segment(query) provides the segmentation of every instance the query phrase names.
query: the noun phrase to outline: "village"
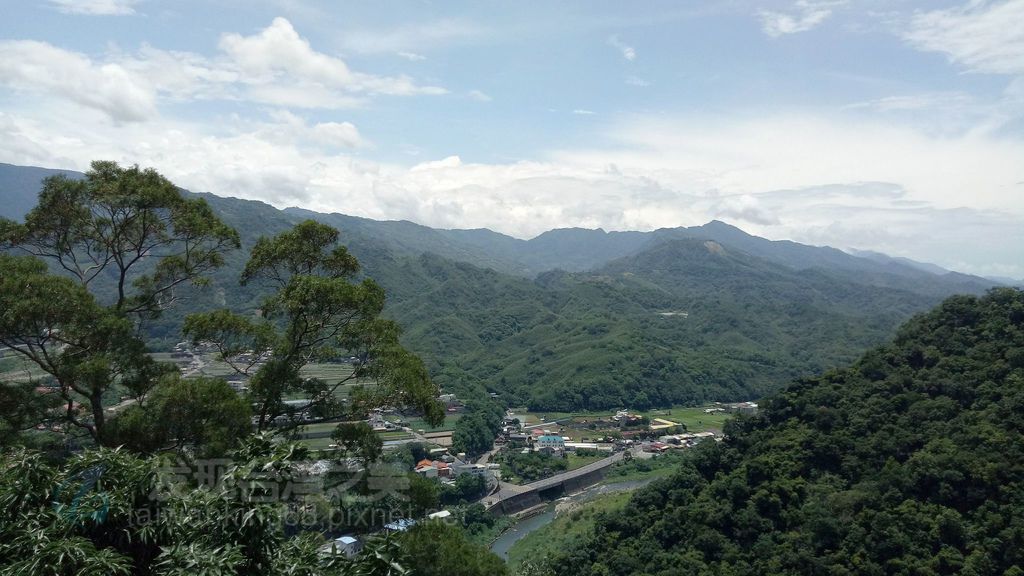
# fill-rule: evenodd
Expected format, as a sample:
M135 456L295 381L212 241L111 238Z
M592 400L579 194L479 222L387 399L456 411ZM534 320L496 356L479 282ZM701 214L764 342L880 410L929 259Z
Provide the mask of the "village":
M731 415L757 413L757 403L717 403L704 407L654 411L667 417L621 410L605 415L591 413L542 415L523 410L508 410L491 450L475 458L451 451L451 433L409 429L407 420L390 409L377 410L367 420L379 434L392 434L399 431L409 435L405 441L391 441L389 447L394 449L408 443L423 443L425 457L415 462L411 471L423 478L434 480L442 485L453 486L464 476L479 478L484 489L478 500L493 515L507 515L520 519L543 510L548 500L565 496L601 482L606 470L633 459L654 459L669 452L688 449L702 442L723 440L722 425ZM361 548L359 535L346 534L336 538L333 547L355 555ZM450 416L459 417L464 407L452 393L438 398L445 403ZM406 518L383 526L385 531L405 531L418 523L416 518ZM444 508L424 516L430 520L454 519L454 510ZM525 461L533 462L535 474L524 477L521 465Z
M404 532L424 519L451 520L468 504L477 503L492 516L522 518L544 507L544 503L602 482L606 471L629 461L652 459L708 441L722 441L725 421L735 414L753 414L759 409L755 402L715 403L700 407L678 407L642 411L623 409L606 412L557 413L532 411L523 407L507 409L488 451L468 455L455 449L454 432L460 419L472 413L455 393L443 392L436 398L444 407L446 419L442 425L432 426L419 415L393 407L375 408L363 420L379 439L385 454L412 454L403 472L437 484L439 490L464 490L466 498L456 507L444 506L416 517L401 517L383 524L372 532ZM221 377L239 394L247 393L249 377L266 361L264 355L249 350L226 359L210 344L181 342L171 352L153 354L157 359L174 363L184 377ZM309 469L323 475L339 457L346 461L333 434L339 421L319 421L309 412L310 399L295 396L284 401L289 410L286 423L294 427L293 437L310 450L315 462ZM327 363L306 365L302 375L338 385L336 395L346 403L349 387L361 380L353 377L357 358L343 358ZM350 556L358 554L370 533L345 533L333 536L325 551L332 547ZM108 408L112 413L131 403L124 399Z

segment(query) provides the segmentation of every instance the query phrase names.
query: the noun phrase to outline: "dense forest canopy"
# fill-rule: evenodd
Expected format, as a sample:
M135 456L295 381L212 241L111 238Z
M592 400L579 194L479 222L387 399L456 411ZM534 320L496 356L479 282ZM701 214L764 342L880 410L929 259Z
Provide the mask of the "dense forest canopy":
M892 343L872 350L848 368L797 381L771 398L760 415L735 421L727 428L728 440L694 449L676 474L637 493L625 510L603 518L589 538L551 562L551 575L609 575L922 574L1020 575L1024 568L1024 291L998 288L982 298L957 296L906 324Z

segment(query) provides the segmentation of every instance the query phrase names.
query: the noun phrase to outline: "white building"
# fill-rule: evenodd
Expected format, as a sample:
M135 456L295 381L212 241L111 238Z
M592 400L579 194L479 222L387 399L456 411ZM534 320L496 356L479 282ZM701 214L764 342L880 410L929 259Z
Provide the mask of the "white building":
M334 540L334 546L337 551L344 554L350 558L356 556L362 548L362 543L353 536L345 535Z

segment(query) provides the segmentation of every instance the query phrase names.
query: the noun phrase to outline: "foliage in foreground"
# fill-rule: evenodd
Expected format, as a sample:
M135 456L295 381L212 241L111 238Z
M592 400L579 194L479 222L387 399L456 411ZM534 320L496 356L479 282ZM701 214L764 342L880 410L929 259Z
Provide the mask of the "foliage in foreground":
M0 253L0 343L47 374L55 385L54 394L67 409L50 413L51 424L73 426L88 432L97 443L104 442L107 394L118 385L138 399L150 391L168 369L152 360L138 331L143 322L155 320L191 286L208 283L208 274L223 264L225 253L240 246L238 233L219 219L204 200L184 197L172 183L152 169L123 168L112 162L93 162L90 171L79 181L60 175L44 179L38 205L19 223L0 218L0 249L13 249L23 256Z
M318 531L298 532L284 520L284 513L310 509L302 499L268 498L276 492L264 481L248 484L249 476L287 478L304 451L288 444L276 444L257 436L247 442L224 471L224 482L212 486L167 481L165 460L137 456L122 450L101 449L82 452L60 467L49 466L40 454L25 450L9 450L0 457L0 504L7 513L0 515L0 575L36 576L63 575L272 575L375 576L443 574L491 576L505 571L499 559L466 539L459 527L422 525L401 536L377 536L369 538L367 546L355 559L321 551L325 539Z
M695 448L678 473L638 492L623 512L603 519L585 542L554 559L549 568L558 575L602 575L924 574L1019 575L1024 567L1024 292L1003 288L982 298L952 297L934 311L909 321L892 343L868 353L852 367L797 382L770 400L761 416L736 421L727 428L728 442Z
M373 378L373 386L359 387L351 393L353 417L363 417L372 408L387 405L410 406L422 412L429 423L438 425L445 415L436 400L437 390L420 359L403 348L399 342L400 327L394 322L380 317L385 303L385 291L371 279L353 282L360 263L338 242L339 232L330 226L307 220L273 237L261 237L255 244L240 279L242 284L261 283L270 290L261 303L259 320L224 309L193 314L186 319L183 330L195 343L211 341L232 370L251 379L249 395L254 404L258 431L290 421L296 426L295 410L284 401L289 394L300 393L311 400L305 416L327 421L347 414L336 395L341 386L366 378ZM353 358L351 374L332 385L315 378L301 378L300 371L307 363L328 361L346 355Z

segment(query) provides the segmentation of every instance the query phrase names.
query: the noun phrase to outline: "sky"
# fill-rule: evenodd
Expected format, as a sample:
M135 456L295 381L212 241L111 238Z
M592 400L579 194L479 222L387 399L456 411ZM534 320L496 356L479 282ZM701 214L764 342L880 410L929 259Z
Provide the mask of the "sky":
M432 1L353 2L189 0L0 0L0 162L82 170L95 158L152 167L187 189L379 219L404 219L439 228L488 228L525 239L560 226L642 231L722 220L764 237L909 257L968 273L1024 279L1024 0L879 0L478 2Z

